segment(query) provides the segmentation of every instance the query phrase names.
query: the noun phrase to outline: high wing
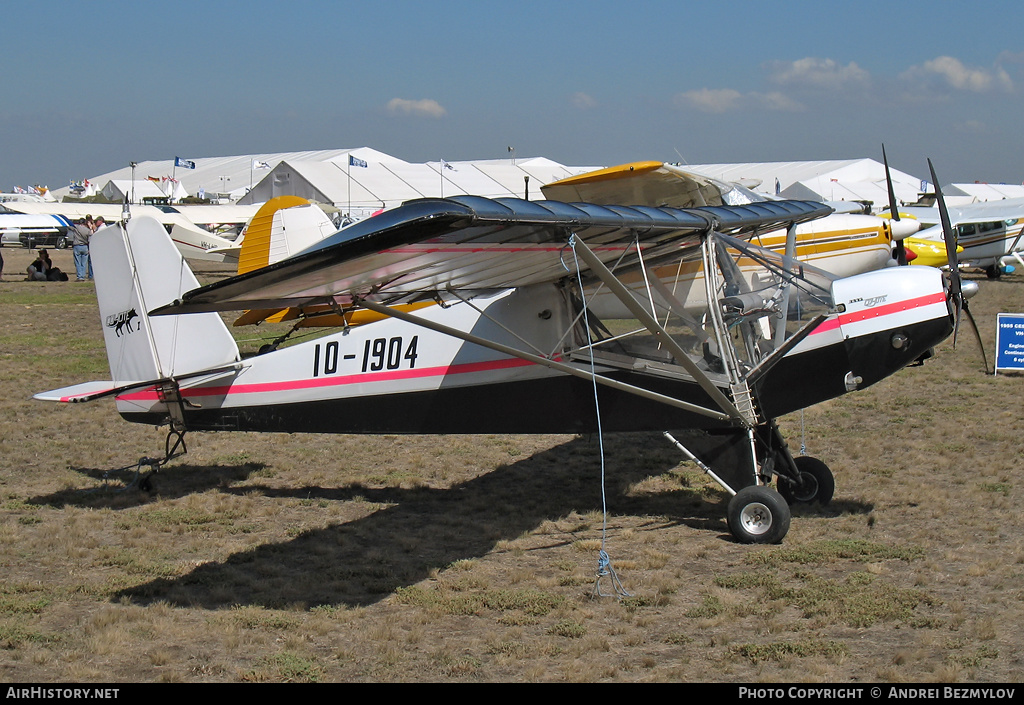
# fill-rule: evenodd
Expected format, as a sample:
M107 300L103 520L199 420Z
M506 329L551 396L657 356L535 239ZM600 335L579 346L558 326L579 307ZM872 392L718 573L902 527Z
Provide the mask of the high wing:
M688 208L767 200L763 197L745 193L744 189L658 161L644 161L624 164L581 174L542 186L541 190L546 198L562 201L580 201L598 204L639 204ZM738 191L743 192L746 198L731 198Z
M448 291L502 290L560 280L577 269L566 247L573 236L586 244L603 264L622 271L688 256L698 257L701 241L712 231L744 237L829 215L832 209L818 202L784 201L688 209L615 206L461 196L447 199L419 199L349 227L286 260L185 293L180 300L153 311L153 315L250 309L290 308L329 304L342 308L365 302L388 305L440 298ZM588 267L580 265L582 276L588 276Z

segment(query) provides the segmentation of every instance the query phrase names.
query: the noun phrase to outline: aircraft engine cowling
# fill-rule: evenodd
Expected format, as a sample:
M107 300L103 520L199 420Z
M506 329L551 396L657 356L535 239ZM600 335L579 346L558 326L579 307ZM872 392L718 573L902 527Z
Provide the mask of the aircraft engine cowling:
M839 320L851 363L851 375L855 388L862 388L874 383L913 362L952 332L952 318L942 274L938 269L923 267L907 268L903 267L875 271L839 280L833 283L834 302L840 311Z

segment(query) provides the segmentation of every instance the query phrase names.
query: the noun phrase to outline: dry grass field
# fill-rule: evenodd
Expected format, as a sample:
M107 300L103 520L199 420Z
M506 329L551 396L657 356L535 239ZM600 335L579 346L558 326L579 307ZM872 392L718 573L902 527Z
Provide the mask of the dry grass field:
M32 393L108 375L92 284L23 282L28 252L5 247L0 330L0 679L7 682L553 681L864 682L1010 682L1024 674L1024 541L1021 440L1024 435L1021 375L986 375L967 329L955 349L947 342L927 365L908 369L874 387L780 420L792 446L825 459L837 474L836 500L826 509L796 509L789 536L781 546L745 546L732 541L725 526L726 497L658 434L607 437L607 551L628 596L593 596L603 522L597 438L565 436L343 436L190 434L188 454L164 467L149 494L103 475L163 451L164 430L125 423L109 401L67 406L32 401ZM1024 311L1024 275L981 281L973 306L992 360L996 311ZM73 273L69 251L55 252L56 264Z

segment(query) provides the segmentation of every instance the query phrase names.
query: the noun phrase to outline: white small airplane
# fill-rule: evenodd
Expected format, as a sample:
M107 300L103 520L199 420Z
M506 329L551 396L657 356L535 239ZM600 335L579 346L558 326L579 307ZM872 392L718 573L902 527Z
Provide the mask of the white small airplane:
M792 456L774 419L782 415L870 385L915 361L952 332L959 309L959 279L930 268L886 268L842 279L748 242L754 234L788 227L791 253L797 226L832 212L820 202L785 201L685 209L461 197L417 200L346 228L292 257L201 287L158 221L135 217L97 233L92 242L97 294L112 380L86 383L35 395L44 401L79 402L113 395L121 417L132 422L169 426L166 458L152 462L143 483L182 448L188 430L342 433L545 433L661 431L731 495L726 514L730 531L741 542L780 542L789 529L789 502L829 502L835 487L831 471L818 459ZM243 356L218 312L254 309L296 309L325 305L338 313L372 311L381 319L358 327L333 328L314 340ZM672 264L698 264L705 305L697 316L668 292L657 311L653 295L624 283L624 278ZM590 304L602 287L630 314L629 333L612 335Z
M970 204L948 208L950 223L954 229L957 245L963 248L958 257L960 265L984 270L989 279L999 278L1004 272L1007 258L1020 258L1014 256L1021 248L1024 231L1024 199L1020 198ZM913 238L917 240L942 244L944 238L938 206L932 207L903 207L900 212L920 222L923 228Z
M173 206L131 205L133 215L150 217L162 223L183 255L189 259L219 262L232 262L238 258L232 247L234 239L225 235L235 235L255 214L257 206L219 206L215 205ZM38 215L56 215L74 222L88 215L102 217L108 223L117 222L122 217L123 205L114 203L50 202L16 201L3 204L11 212Z

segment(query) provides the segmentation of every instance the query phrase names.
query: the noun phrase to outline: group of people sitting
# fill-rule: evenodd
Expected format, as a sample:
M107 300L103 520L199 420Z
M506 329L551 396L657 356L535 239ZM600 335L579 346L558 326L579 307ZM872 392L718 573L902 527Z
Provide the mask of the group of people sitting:
M40 249L37 258L27 267L28 280L35 281L68 281L68 275L53 264L46 249Z

